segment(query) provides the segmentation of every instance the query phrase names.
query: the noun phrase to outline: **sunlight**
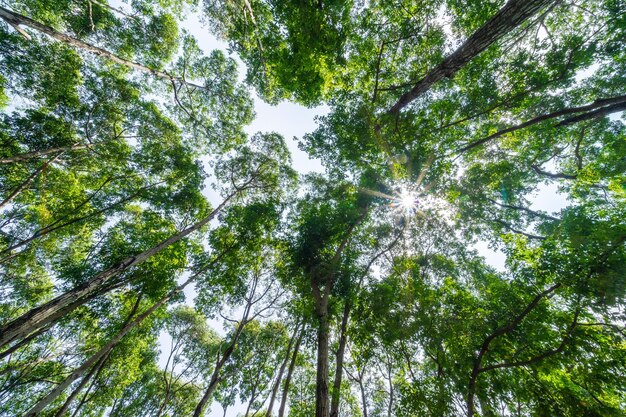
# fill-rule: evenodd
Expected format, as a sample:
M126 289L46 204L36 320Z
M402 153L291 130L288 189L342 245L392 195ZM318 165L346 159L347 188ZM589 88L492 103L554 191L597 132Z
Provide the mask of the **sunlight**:
M399 199L399 206L405 210L409 210L417 206L418 202L415 193L412 192L404 188L400 193Z

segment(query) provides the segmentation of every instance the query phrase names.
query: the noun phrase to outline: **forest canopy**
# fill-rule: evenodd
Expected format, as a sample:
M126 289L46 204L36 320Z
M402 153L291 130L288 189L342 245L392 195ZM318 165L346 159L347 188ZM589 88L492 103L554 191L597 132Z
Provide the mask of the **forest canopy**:
M626 0L0 0L0 416L125 416L358 417L407 416L626 416ZM246 128L255 119L254 96L270 104L286 102L329 108L311 132L292 140L272 131L248 134ZM292 162L290 142L323 163L324 173L312 173ZM537 208L537 194L566 202L554 212ZM482 244L499 254L503 267L494 266L475 248ZM201 47L204 37L220 39L228 48L211 50ZM189 28L190 17L201 22L201 37Z

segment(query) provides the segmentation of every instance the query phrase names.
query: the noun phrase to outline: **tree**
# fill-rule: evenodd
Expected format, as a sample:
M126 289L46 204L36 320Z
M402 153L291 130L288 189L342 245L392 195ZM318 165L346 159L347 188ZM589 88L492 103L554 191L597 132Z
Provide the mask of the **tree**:
M223 415L264 416L372 417L401 415L468 416L614 416L626 413L623 385L626 357L623 307L626 297L626 130L623 114L626 107L626 5L620 0L395 1L143 0L110 3L103 0L16 0L0 11L0 415L96 416L204 416L219 403ZM245 126L254 116L251 88L269 104L288 100L309 106L324 104L328 110L313 131L296 140L303 151L321 160L327 172L298 179L285 140L274 132L246 135ZM207 51L186 26L197 19L230 47L228 51ZM500 262L493 266L480 256L488 245ZM557 209L545 204L555 196L563 202ZM245 81L236 74L240 62L245 64Z

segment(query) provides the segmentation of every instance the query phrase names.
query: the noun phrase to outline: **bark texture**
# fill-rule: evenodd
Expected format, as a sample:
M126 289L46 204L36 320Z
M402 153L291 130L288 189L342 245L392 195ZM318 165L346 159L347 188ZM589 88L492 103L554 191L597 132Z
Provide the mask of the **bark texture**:
M0 327L0 348L12 342L16 342L45 326L58 320L81 305L112 288L111 284L115 277L124 271L145 261L154 255L162 251L171 245L181 240L193 232L198 230L211 221L236 194L236 192L229 195L221 204L202 220L165 240L159 244L139 254L128 258L114 266L98 274L82 285L60 295L40 306L32 309L10 322Z
M327 311L322 315L318 315L318 324L317 337L318 341L316 382L316 417L329 417L329 386L328 381L329 377L328 356L329 347L328 344L329 328Z
M65 380L56 386L43 398L34 405L25 415L25 417L34 417L38 415L74 382L90 369L96 367L98 362L111 352L118 343L132 330L143 322L143 321L172 298L183 290L183 289L197 278L198 274L194 274L187 280L154 304L148 309L129 322L107 343L103 346L80 366L73 371Z
M294 330L294 333L289 342L287 349L285 353L285 357L280 366L276 380L273 386L269 402L266 413L266 417L272 417L273 409L276 397L277 396L285 369L289 360L292 348L298 336L300 328L300 324L297 324Z
M340 392L342 380L344 356L347 343L347 327L351 309L351 305L349 301L346 301L344 308L340 332L340 336L338 350L336 356L335 377L333 387L330 413L330 417L338 417L339 415Z
M180 82L196 88L204 88L204 87L173 76L164 71L162 71L122 58L111 52L58 31L50 27L25 16L4 8L0 7L0 17L8 23L17 29L21 26L25 26L45 34L51 37L67 44L75 48L81 49L110 60L118 64L137 70L151 74L159 78Z
M516 28L543 8L556 2L552 0L509 0L495 15L474 33L456 50L438 65L432 69L391 107L390 113L397 114L410 103L426 92L436 83L445 78L451 78L469 62L492 44Z

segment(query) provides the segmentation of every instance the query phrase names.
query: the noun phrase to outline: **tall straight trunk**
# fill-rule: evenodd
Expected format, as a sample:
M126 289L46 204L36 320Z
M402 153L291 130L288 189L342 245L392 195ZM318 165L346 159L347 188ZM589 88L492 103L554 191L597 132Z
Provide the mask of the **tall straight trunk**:
M291 359L288 370L283 387L281 402L279 409L278 417L284 417L290 384L295 366L301 342L304 335L304 328L300 334L296 342Z
M338 350L336 356L336 360L335 375L331 400L330 417L338 417L339 413L340 391L343 373L343 366L345 350L347 342L347 328L351 307L350 301L346 301L344 308L340 332L340 336Z
M55 417L61 417L65 415L71 404L76 398L89 381L93 380L95 382L108 359L115 346L113 346L108 352L107 351L93 368L84 376L79 384L68 397L64 403L55 414ZM142 297L141 293L133 306L130 313L126 319L122 324L122 328L128 324L138 311ZM72 414L72 416L76 415L84 403L87 395L93 385L93 381L87 392L80 403Z
M555 0L510 0L494 16L475 32L458 48L438 65L432 69L393 105L389 111L393 114L397 113L421 95L427 91L436 83L445 78L451 78L464 66L492 44L516 28L543 8L556 2Z
M247 323L251 307L252 307L252 300L253 296L251 296L244 310L243 317L237 327L230 344L218 360L210 379L209 384L204 394L194 411L193 417L201 417L218 384L221 380L220 373L223 366L227 363L235 348L239 338L244 328Z
M48 155L53 153L62 152L64 153L69 151L76 150L84 149L95 146L99 144L105 142L96 142L98 143L84 144L77 144L63 147L59 147L51 148L43 150L24 153L4 158L0 158L0 164L7 164L16 162L25 161L34 158Z
M51 158L44 163L27 178L0 203L0 209L7 205L27 188L35 179L38 176L53 162L62 155L63 152L61 152Z
M52 28L25 16L19 14L7 9L0 7L0 17L18 30L20 25L26 26L67 44L75 48L81 49L102 57L106 58L116 63L130 68L148 73L154 76L168 80L181 82L193 87L200 88L205 87L183 80L184 79L174 77L167 73L120 57L111 52L55 30Z
M209 400L215 391L215 389L220 381L219 375L225 362L220 361L215 365L215 369L213 369L213 374L211 374L211 378L209 381L209 385L203 395L195 409L193 413L193 417L199 417L203 414Z
M84 394L82 398L72 413L71 417L76 417L79 413L81 409L84 405L89 399L89 394L96 382L100 374L104 368L104 365L110 356L111 355L107 355L99 367L94 377L92 378L91 383Z
M294 333L290 340L285 353L285 357L281 364L277 377L272 390L269 403L267 409L266 413L266 417L271 417L274 405L275 400L282 381L282 377L290 357L291 350L295 341L298 337L300 326L299 322L294 329Z
M98 274L85 283L65 293L60 295L40 306L32 309L14 320L0 327L0 347L21 339L36 331L42 327L55 322L67 314L96 296L106 292L107 287L116 276L128 269L141 263L209 223L230 200L239 192L235 191L228 196L221 204L202 220L165 240L159 244L139 254L128 258L114 266Z
M66 379L56 386L43 398L34 405L25 415L25 417L34 417L38 415L50 404L64 392L70 385L84 374L87 370L92 368L106 355L132 330L158 309L183 290L187 286L196 279L199 273L195 273L184 282L154 304L144 312L128 323L107 343L81 365L72 372Z
M55 414L55 417L61 417L65 414L72 403L95 374L97 374L104 365L109 356L110 351L101 358L97 364L93 366L91 370L83 377L79 384L72 392L68 397L64 403Z
M327 304L324 304L325 308L320 312L318 312L318 320L317 339L318 343L317 358L316 397L316 417L329 417L329 369L328 365L329 355L329 327L327 311Z
M329 402L329 368L328 364L329 350L329 336L328 305L335 279L336 269L340 261L341 256L344 250L348 245L357 226L363 222L369 211L369 207L366 207L354 223L349 226L346 234L339 245L330 261L331 271L325 277L311 276L311 288L316 307L316 312L318 320L317 338L318 344L317 358L316 397L316 417L329 417L330 413ZM323 291L320 287L321 282L323 282Z
M361 394L363 417L368 417L367 410L368 405L367 404L367 398L364 385L363 384L363 375L361 375L359 381L358 380L360 392Z

